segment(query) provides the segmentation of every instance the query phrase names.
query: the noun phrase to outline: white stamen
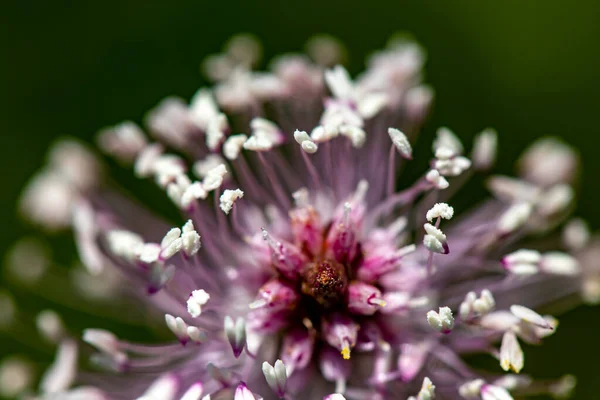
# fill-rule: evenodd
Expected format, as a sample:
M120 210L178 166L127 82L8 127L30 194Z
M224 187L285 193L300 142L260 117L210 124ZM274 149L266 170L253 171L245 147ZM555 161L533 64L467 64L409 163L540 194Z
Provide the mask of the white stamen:
M512 305L510 308L511 313L522 320L529 323L542 328L549 329L553 329L546 319L534 311L530 309L520 305Z
M180 400L200 400L201 397L203 392L203 387L202 383L198 382L190 386L190 387L183 395Z
M281 397L285 392L286 389L287 375L286 369L282 361L278 359L273 366L265 361L262 365L262 370L266 380L269 386L273 391L276 394Z
M433 184L435 188L441 190L445 189L449 187L449 184L447 180L442 176L440 174L436 169L431 169L426 175L426 179L429 183Z
M143 239L138 235L132 232L124 230L114 230L108 232L106 235L107 244L109 249L112 254L129 262L135 261L141 249L144 245Z
M318 146L315 142L308 140L301 143L302 150L303 149L306 153L313 154L318 150Z
M434 219L441 218L448 220L452 218L454 213L453 207L452 207L445 203L437 203L426 213L426 219L431 223Z
M548 252L543 255L540 264L542 270L547 273L561 275L577 275L580 271L580 267L578 262L575 258L568 254L560 252Z
M207 341L208 340L208 336L206 332L199 329L198 327L194 326L188 326L186 331L187 335L193 342L198 343L203 343Z
M251 136L243 143L243 148L247 150L260 152L263 151L268 151L272 149L273 143L265 137L261 137Z
M468 400L476 400L480 399L481 388L485 385L485 381L481 379L474 379L476 380L469 381L462 384L459 388L459 395Z
M106 330L100 329L85 329L82 336L83 341L107 354L111 355L115 355L122 354L117 337L112 333Z
M569 221L566 225L562 233L562 240L566 247L572 250L579 250L584 248L589 241L591 234L587 223L582 219L578 218L574 218Z
M225 163L224 159L220 155L216 154L208 154L204 159L196 161L193 166L193 170L196 176L200 178L204 178L216 168Z
M225 214L229 214L229 213L233 207L233 204L239 199L243 198L244 194L243 190L238 189L232 190L226 189L220 197L220 207Z
M184 191L181 197L181 206L184 210L188 210L192 206L193 202L199 199L206 199L208 193L205 189L200 182L194 182Z
M281 137L280 128L274 123L266 119L256 117L250 122L250 126L252 131L252 136L259 138L263 138L274 145L280 143L282 138Z
M532 205L529 203L522 202L524 203L518 203L513 205L500 216L497 225L498 230L502 234L509 234L523 227L527 222L532 212Z
M416 398L416 400L433 400L435 397L435 385L433 385L432 381L427 377L425 377L423 381L422 386Z
M306 132L306 131L295 130L294 134L294 138L297 143L300 144L305 141L309 141L311 140L309 136Z
M44 310L37 315L36 320L36 325L41 335L47 340L52 343L58 343L65 335L66 331L62 320L58 313L52 310Z
M215 190L221 186L223 182L224 178L227 173L227 170L225 164L220 164L212 169L208 171L205 177L202 182L202 187L208 192Z
M344 100L350 100L354 99L355 91L353 83L346 69L342 65L337 65L333 68L325 71L324 77L328 87L332 93L334 97Z
M181 240L182 238L182 248L184 252L188 257L192 257L198 252L201 247L200 235L196 232L193 224L192 220L188 220L182 229Z
M184 340L187 336L187 330L188 326L183 319L179 317L175 317L169 314L165 314L165 320L168 328L177 336L179 340Z
M190 102L189 113L190 118L201 130L206 131L208 130L209 123L219 115L219 110L210 90L206 88L201 88L195 93Z
M248 139L247 135L241 134L235 134L237 135L232 135L228 137L223 146L223 153L227 159L231 160L235 160L239 155L245 143Z
M207 303L211 296L203 289L194 290L191 294L187 301L187 309L190 315L195 318L201 315L202 311L201 307Z
M575 195L573 188L566 184L557 184L548 189L540 198L537 204L537 212L542 215L549 217L554 216L563 212L571 205Z
M78 352L77 343L71 339L66 339L60 344L54 361L44 374L41 380L40 387L42 392L47 393L55 393L63 391L69 388L73 382L76 376Z
M437 131L437 135L436 139L433 144L433 149L434 153L440 148L444 147L449 149L456 155L462 154L463 150L462 144L458 138L449 128L445 127L440 127Z
M233 319L227 315L224 320L224 328L226 336L231 346L234 351L234 354L237 358L246 345L246 341L247 337L245 320L241 317L238 317L234 323Z
M358 100L357 109L362 118L369 119L377 115L387 104L388 106L390 100L388 94L381 92L370 92L372 93L367 93L361 96Z
M144 393L140 399L147 400L175 400L175 396L179 388L179 379L173 374L168 373L163 375L156 379Z
M331 129L327 127L319 125L312 130L311 134L311 138L314 142L319 143L326 142L338 136L339 132L337 129Z
M424 237L423 242L426 248L430 251L437 253L445 254L448 252L447 245L446 236L441 230L430 224L426 223L424 227L427 234Z
M474 164L477 169L487 169L495 162L497 150L497 132L491 128L487 128L476 136L471 158Z
M449 333L452 329L454 325L454 320L451 309L448 307L440 307L438 313L431 309L427 314L427 321L430 326L438 332Z
M214 118L210 120L206 132L206 142L207 146L211 151L215 151L219 146L222 142L225 137L225 133L228 129L228 125L226 115L221 113Z
M408 159L412 159L412 147L405 134L399 130L395 128L388 128L388 133L393 143L396 148L404 158Z
M350 139L353 147L357 148L361 148L364 144L366 140L366 132L362 128L355 126L346 125L342 125L339 130L340 134Z
M306 188L302 188L291 194L295 202L295 206L299 208L306 207L309 203L309 193L307 189Z
M101 149L105 152L115 156L118 159L122 161L133 161L138 154L146 147L147 141L142 131L134 122L129 121L125 121L115 126L102 130L98 136L98 142Z
M484 384L481 390L481 400L514 400L510 393L506 389L499 386L492 385L488 384Z
M500 366L506 371L512 370L516 373L520 372L524 365L524 356L515 334L513 331L508 331L504 333L500 350Z

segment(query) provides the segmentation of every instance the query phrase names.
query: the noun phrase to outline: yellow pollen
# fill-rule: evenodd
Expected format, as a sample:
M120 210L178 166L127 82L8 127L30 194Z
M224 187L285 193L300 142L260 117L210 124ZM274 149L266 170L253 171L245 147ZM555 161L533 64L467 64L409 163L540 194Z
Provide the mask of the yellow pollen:
M344 346L341 352L341 353L344 359L346 360L350 359L350 348L348 346Z

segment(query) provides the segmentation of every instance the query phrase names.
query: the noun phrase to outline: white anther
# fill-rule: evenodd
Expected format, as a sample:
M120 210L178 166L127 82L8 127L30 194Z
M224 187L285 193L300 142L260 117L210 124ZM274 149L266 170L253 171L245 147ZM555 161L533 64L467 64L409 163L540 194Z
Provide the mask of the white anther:
M522 263L531 264L535 264L539 263L541 259L541 255L539 251L535 250L521 249L507 255L503 258L503 262L507 264L524 264Z
M294 138L297 143L300 144L305 141L309 141L311 140L309 136L306 132L306 131L295 130L294 134Z
M492 311L495 306L495 300L492 294L488 289L484 289L481 293L479 299L475 292L470 292L466 295L465 299L461 304L459 308L459 314L462 319L468 319L474 316L482 316Z
M74 381L76 376L77 368L78 350L77 343L71 339L65 339L60 344L54 361L44 374L40 383L41 392L50 394L64 391L68 389Z
M191 182L187 176L183 175L180 175L175 178L175 182L171 182L167 183L166 190L169 197L176 205L181 206L183 196L188 189L191 185Z
M548 252L543 255L540 262L540 268L547 273L561 275L577 275L580 271L580 267L577 260L569 254L560 252Z
M206 304L210 298L210 296L203 288L198 290L194 290L190 295L187 301L187 309L190 315L195 318L201 315L202 311L202 306Z
M256 398L254 395L247 387L244 383L240 383L237 387L235 391L234 400L256 400Z
M433 184L435 188L442 190L448 188L449 184L447 180L442 176L440 174L436 169L431 169L426 175L426 179L429 183Z
M180 157L170 154L166 154L158 157L154 163L153 170L157 184L161 187L165 188L170 183L175 181L179 178L184 175L186 169L184 161ZM186 177L184 179L190 179Z
M321 125L319 125L312 130L310 137L314 142L319 143L326 142L338 136L339 135L339 131L330 127L326 127Z
M412 159L412 147L405 134L399 130L395 128L388 128L388 133L394 145L399 152L402 156L404 158L408 159Z
M203 392L203 386L201 382L197 382L188 388L188 389L183 395L180 399L181 400L200 400Z
M228 125L227 120L225 114L220 113L214 118L209 121L206 132L206 143L209 150L214 151L216 150L225 138L225 133L228 129Z
M188 337L187 334L187 330L188 326L183 319L179 317L175 317L169 314L165 314L165 319L167 326L175 335L179 340L184 340Z
M182 229L181 240L182 238L182 249L186 255L186 256L191 257L197 253L201 247L200 235L196 232L193 224L192 220L188 220Z
M208 193L200 182L194 182L184 191L181 197L181 205L182 209L187 210L191 207L194 202L199 199L206 199Z
M103 130L99 133L98 140L100 148L107 153L114 155L117 159L128 162L133 161L138 154L146 147L147 141L141 129L134 123L130 121L125 121L115 126Z
M189 113L190 118L201 130L206 131L208 130L209 123L219 115L219 111L216 103L210 90L205 88L201 88L195 93L190 102Z
M485 381L482 379L476 379L471 381L466 382L459 386L459 395L468 400L476 400L480 399L481 388L485 385Z
M241 353L246 345L246 326L245 321L242 317L238 317L234 323L233 319L227 315L224 320L224 328L226 336L234 352L235 357L239 357Z
M225 164L219 164L219 165L207 172L207 174L202 182L202 187L208 192L215 190L221 186L223 182L224 178L227 173L227 170Z
M504 333L500 350L500 364L503 370L507 371L512 370L516 373L520 372L524 365L524 357L523 352L516 337L515 333L511 331L508 331Z
M548 329L553 329L552 325L543 317L534 311L526 307L519 305L512 305L510 308L511 313L515 316L524 321L541 328Z
M85 329L82 336L82 340L90 345L107 354L112 355L116 355L121 354L119 342L116 336L112 333L106 330L100 329Z
M196 343L204 343L208 340L208 336L206 332L199 329L198 327L194 326L188 326L186 332L187 330L187 337L191 340Z
M41 335L47 340L52 343L58 343L65 335L66 331L62 320L58 313L52 310L44 310L37 315L36 320L36 325Z
M162 260L167 260L173 256L181 250L183 245L181 237L181 230L175 227L170 230L164 237L161 242L160 247L160 253L158 258ZM144 261L147 262L153 262L151 261Z
M437 136L433 144L433 149L434 153L440 148L447 148L452 151L453 155L457 155L462 154L463 150L462 144L458 138L451 130L446 127L440 127L437 131Z
M303 141L301 145L302 148L306 153L313 154L318 150L318 146L315 142L311 141Z
M361 117L368 119L373 117L377 114L387 105L388 105L390 100L388 94L381 92L371 92L363 95L358 99L357 110Z
M305 207L309 205L309 193L307 189L306 188L302 188L292 193L292 196L294 200L295 206L299 208Z
M423 381L422 386L417 396L416 400L433 400L435 397L435 385L433 385L432 381L427 377L425 377Z
M239 199L243 198L244 194L243 190L238 189L232 190L226 189L220 197L220 207L225 214L229 214L229 213L233 207L234 203Z
M138 400L175 400L175 396L179 389L179 380L174 374L168 373L157 378L153 382Z
M497 150L497 132L491 128L487 128L476 136L471 158L472 158L474 165L477 169L487 169L495 162Z
M223 153L227 159L231 160L235 160L239 155L245 143L248 139L247 135L241 134L235 134L237 135L232 135L227 138L223 146Z
M523 154L518 163L520 173L529 181L544 187L548 187L558 183L563 183L571 181L577 170L579 159L578 155L574 149L560 140L553 138L543 138L532 144Z
M326 83L333 96L342 100L354 100L355 94L354 85L346 69L342 65L337 65L329 70L325 71L324 75Z
M251 136L244 142L243 147L244 149L252 151L258 151L258 152L271 150L273 146L273 142L264 137Z
M437 203L426 213L426 219L431 223L434 219L441 218L448 220L452 218L454 213L454 209L446 203Z
M468 158L461 156L457 156L447 159L439 158L435 161L434 166L439 172L441 175L448 176L458 176L471 167L471 162ZM440 153L446 156L447 152L446 153L447 148L440 148L436 154L437 157Z
M440 307L438 312L431 310L427 313L427 321L430 326L438 332L449 333L452 329L454 325L454 320L451 309L448 307Z
M437 253L448 254L448 249L446 235L439 229L429 223L425 223L424 227L427 234L424 237L423 242L426 248L430 251Z
M139 253L139 251L144 245L143 239L138 235L132 232L124 230L115 230L107 232L106 236L107 244L109 249L112 254L129 262L135 261Z
M282 139L280 128L274 123L266 119L257 117L253 119L250 123L251 130L254 137L259 138L263 138L274 145L280 143Z
M323 400L346 400L346 399L342 394L338 393L332 393L334 394L330 394L324 397Z
M571 250L577 251L585 247L589 241L591 234L587 223L583 219L579 218L572 218L566 225L563 230L562 235L562 240L565 246Z
M572 204L575 194L573 188L566 184L558 184L553 186L542 194L537 204L537 212L542 215L549 217L554 216L563 212Z
M265 361L262 365L262 370L266 380L269 386L277 396L281 397L285 394L287 379L287 374L286 369L283 362L278 359L274 364L274 366Z
M224 159L220 155L216 154L208 154L204 159L196 161L193 166L193 170L196 176L200 178L204 178L216 168L225 163Z
M527 222L532 212L532 206L530 203L522 202L513 205L506 210L499 218L497 225L498 230L502 234L509 234L523 227Z
M488 384L484 384L481 390L481 400L514 400L510 394L505 388L498 386Z
M357 148L361 148L364 144L366 140L366 133L361 127L347 125L343 125L339 128L340 134L348 138L351 142L353 147Z

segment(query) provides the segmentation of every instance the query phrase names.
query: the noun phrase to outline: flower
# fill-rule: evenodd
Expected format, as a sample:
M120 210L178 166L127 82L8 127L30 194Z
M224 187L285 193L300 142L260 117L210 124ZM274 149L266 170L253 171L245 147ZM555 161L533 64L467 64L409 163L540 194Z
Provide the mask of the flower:
M53 311L44 311L36 321L44 337L59 348L55 360L41 379L40 399L93 399L196 400L201 398L372 399L410 398L419 399L506 399L532 393L568 394L574 384L572 378L539 382L525 375L504 375L503 370L518 373L527 366L519 341L537 344L557 330L557 319L533 311L549 303L576 298L591 302L600 302L600 273L592 260L599 250L581 219L565 223L562 246L549 251L543 236L567 221L575 196L570 184L577 168L577 153L557 139L539 141L520 159L521 178L494 176L487 181L492 195L469 210L453 209L450 199L473 174L488 171L496 157L497 132L487 128L475 139L470 159L458 137L448 127L438 129L429 165L413 160L412 144L430 106L433 91L420 82L424 53L413 41L397 40L369 59L367 70L354 81L335 57L346 53L331 37L314 38L309 47L316 64L300 54L277 58L270 72L254 72L261 48L251 36L232 38L222 53L209 57L204 70L217 83L196 93L190 102L168 97L147 115L146 123L150 138L132 121L100 131L99 147L142 179L151 178L180 211L182 218L176 224L161 218L106 177L102 161L81 144L65 140L52 150L49 162L24 191L21 207L24 216L50 231L71 226L83 266L68 276L51 272L49 251L30 239L14 247L14 280L41 293L51 284L71 305L98 313L99 327L106 316L161 330L167 344L138 344L96 326L79 335ZM489 353L499 360L497 370L484 374L470 366L461 356L472 352ZM397 191L399 172L409 162L423 171L418 181ZM18 313L17 302L3 292L2 328L9 330ZM11 376L23 365L5 362L2 376ZM20 389L29 381L2 383L4 391ZM78 362L81 355L92 362L93 372Z

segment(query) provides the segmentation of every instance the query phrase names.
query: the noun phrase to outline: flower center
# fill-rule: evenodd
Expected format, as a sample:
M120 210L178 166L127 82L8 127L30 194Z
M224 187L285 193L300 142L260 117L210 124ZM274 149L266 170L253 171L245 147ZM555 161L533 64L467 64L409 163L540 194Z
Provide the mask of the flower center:
M326 259L308 264L302 275L302 293L312 297L321 305L328 308L336 305L344 301L348 286L348 278L344 265L334 260Z

